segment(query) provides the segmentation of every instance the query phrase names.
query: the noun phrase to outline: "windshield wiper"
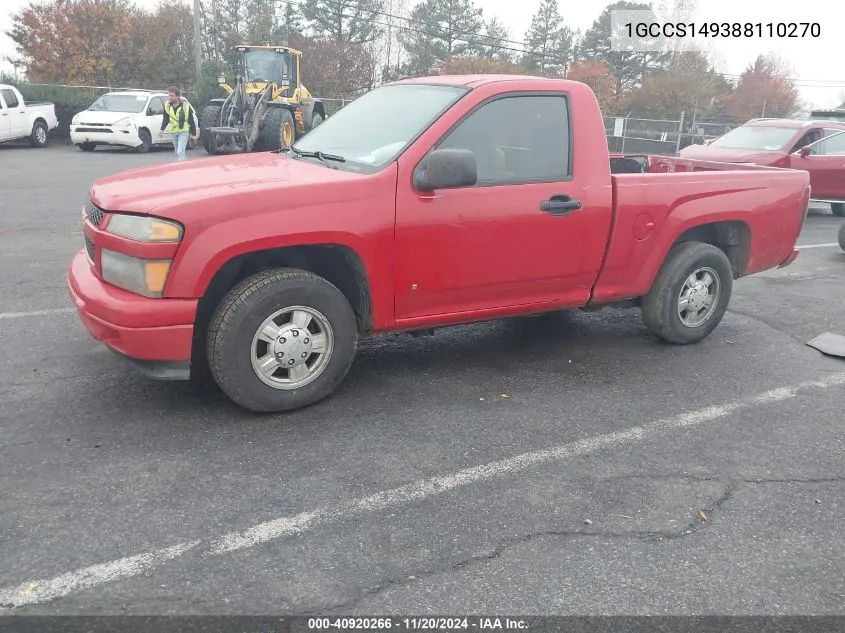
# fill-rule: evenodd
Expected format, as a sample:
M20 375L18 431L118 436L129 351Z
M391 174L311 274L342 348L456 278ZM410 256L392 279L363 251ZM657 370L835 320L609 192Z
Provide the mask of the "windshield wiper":
M316 158L329 167L333 169L337 169L337 167L330 164L328 161L339 162L346 162L346 159L342 156L328 153L324 153L321 151L302 151L292 146L287 148L298 157L305 158Z

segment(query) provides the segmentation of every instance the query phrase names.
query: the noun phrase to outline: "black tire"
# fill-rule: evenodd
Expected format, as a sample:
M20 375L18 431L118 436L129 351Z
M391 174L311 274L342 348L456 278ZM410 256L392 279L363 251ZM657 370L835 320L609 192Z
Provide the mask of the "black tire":
M208 129L219 125L220 119L221 106L215 105L207 105L203 111L200 123L200 137L207 153L212 154L217 153L216 140L216 135L210 134Z
M839 230L838 235L838 242L842 250L845 251L845 223L843 223Z
M697 343L705 338L718 326L728 308L733 284L733 274L730 262L722 250L709 244L698 242L683 242L674 245L665 260L649 292L642 300L641 312L643 321L652 333L665 342L680 345ZM688 278L697 271L705 268L714 275L719 293L714 306L703 323L693 326L684 323L679 312L680 294Z
M831 210L833 215L837 217L845 217L845 203L830 203Z
M152 145L152 138L151 134L149 130L145 128L141 128L139 131L139 137L141 141L141 145L137 147L137 151L141 153L148 153Z
M255 150L260 151L269 151L281 149L281 137L282 121L285 110L277 107L270 107L266 112L259 136L255 145Z
M355 355L358 337L356 317L347 299L336 287L323 278L306 271L288 268L263 271L241 282L227 294L211 319L207 340L207 356L212 375L222 391L238 405L256 412L282 412L306 407L327 397L335 391L347 374ZM259 378L252 364L253 340L263 322L278 310L292 306L300 306L319 311L327 320L332 332L333 344L321 372L309 382L300 387L285 389L271 387Z
M78 145L78 146L81 151L88 152L92 152L95 150L96 146L94 143L90 143L86 142Z
M43 121L39 120L34 124L29 140L30 145L35 148L42 148L47 146L49 142L47 124Z
M284 108L272 107L268 109L259 140L260 151L276 151L286 148L296 140L296 130L293 117L290 111ZM285 129L288 125L290 129L290 143L285 143Z

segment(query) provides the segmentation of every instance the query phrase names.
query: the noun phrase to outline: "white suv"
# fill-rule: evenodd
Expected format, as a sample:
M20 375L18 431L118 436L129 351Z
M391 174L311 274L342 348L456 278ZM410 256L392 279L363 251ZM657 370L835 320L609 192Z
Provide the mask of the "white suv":
M97 145L124 146L145 152L155 145L172 144L171 135L160 131L165 102L168 97L167 93L141 90L111 92L101 96L87 109L76 114L71 121L70 130L71 142L84 151L93 151ZM199 135L199 125L193 105L190 110ZM189 149L194 147L194 141L189 139ZM183 103L191 104L183 97Z

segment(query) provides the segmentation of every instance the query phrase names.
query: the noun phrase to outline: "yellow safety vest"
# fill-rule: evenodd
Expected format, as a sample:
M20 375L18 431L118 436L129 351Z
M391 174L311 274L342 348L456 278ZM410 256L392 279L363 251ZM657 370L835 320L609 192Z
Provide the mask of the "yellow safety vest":
M190 106L183 101L181 110L178 115L175 107L168 101L165 103L165 110L170 120L169 124L166 131L169 133L175 133L188 132L190 129Z

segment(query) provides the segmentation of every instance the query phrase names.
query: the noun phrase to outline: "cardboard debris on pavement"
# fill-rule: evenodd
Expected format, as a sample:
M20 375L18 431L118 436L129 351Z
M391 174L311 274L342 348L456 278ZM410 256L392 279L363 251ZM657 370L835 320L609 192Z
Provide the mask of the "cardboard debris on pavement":
M825 355L845 358L845 336L826 332L807 342L807 345L816 349Z

